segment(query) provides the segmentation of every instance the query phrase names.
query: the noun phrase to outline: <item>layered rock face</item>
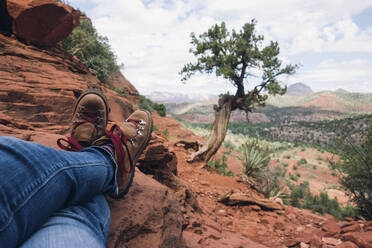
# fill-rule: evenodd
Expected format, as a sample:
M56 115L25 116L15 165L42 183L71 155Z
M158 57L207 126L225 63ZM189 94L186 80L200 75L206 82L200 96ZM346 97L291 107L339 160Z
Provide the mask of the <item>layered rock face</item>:
M133 110L131 102L101 83L94 75L89 72L88 68L77 59L58 47L51 48L44 50L31 45L26 45L15 39L0 34L0 121L3 125L16 127L19 129L31 131L46 131L58 134L63 134L67 132L69 128L73 105L76 97L79 93L89 88L100 88L108 97L111 108L110 119L113 121L123 121Z

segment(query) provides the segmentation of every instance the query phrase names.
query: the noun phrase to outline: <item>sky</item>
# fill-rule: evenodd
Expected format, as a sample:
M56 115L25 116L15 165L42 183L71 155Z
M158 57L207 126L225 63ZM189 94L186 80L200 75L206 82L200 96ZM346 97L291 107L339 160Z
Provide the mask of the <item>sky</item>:
M315 91L343 89L354 92L372 92L372 0L279 0L121 0L69 0L68 3L86 13L100 34L107 37L119 62L124 64L123 73L132 84L139 90L140 94L149 94L155 91L195 95L208 94L217 95L228 91L232 93L235 89L225 80L212 75L196 74L183 85L179 74L184 64L195 61L195 57L188 52L191 47L190 32L201 34L213 25L224 21L229 29L239 30L245 23L250 22L253 18L257 20L257 34L263 34L267 43L271 40L279 42L280 56L284 64L296 64L300 65L296 75L281 78L281 83L287 85L299 82L305 83Z

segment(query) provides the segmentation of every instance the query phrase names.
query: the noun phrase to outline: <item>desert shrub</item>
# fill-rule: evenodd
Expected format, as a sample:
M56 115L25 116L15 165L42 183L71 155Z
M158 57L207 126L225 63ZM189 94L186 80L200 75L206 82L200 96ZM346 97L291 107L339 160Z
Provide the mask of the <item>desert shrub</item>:
M290 159L292 157L289 155L285 155L284 158L286 159Z
M162 130L162 134L164 134L168 139L169 133L169 132L167 128L163 131Z
M347 195L351 197L351 199L358 207L358 213L368 220L372 220L372 127L370 127L364 139L364 142L360 145L354 145L351 142L347 144L340 142L338 147L341 147L341 154L340 159L341 162L337 163L330 161L331 167L332 167L339 171L341 185L345 188Z
M159 130L157 126L154 124L153 125L153 131L158 131Z
M92 24L90 20L86 18L80 18L80 25L74 29L72 33L68 37L62 41L62 47L69 53L78 57L100 81L106 83L110 76L112 72L120 69L116 62L116 57L112 51L107 38L98 34L95 28Z
M287 198L283 198L283 202L288 205L291 205L295 207L309 209L320 214L324 214L327 213L332 215L339 219L343 219L346 217L356 218L356 208L349 204L344 207L340 206L336 198L331 199L327 192L321 192L317 195L312 194L310 190L310 186L308 180L297 185L289 183L288 185L291 190L291 194Z
M245 175L250 176L256 178L261 173L267 169L272 151L269 147L265 146L260 146L257 139L252 139L246 141L240 148L242 155L242 170Z
M127 97L128 95L128 93L126 89L124 88L120 88L114 87L113 90L119 94L119 95L123 97Z
M295 164L293 167L294 170L297 170L298 168Z
M226 139L223 143L223 146L230 150L236 150L236 146L231 141L227 140Z
M166 116L166 108L164 104L153 103L152 106L153 109L157 111L159 115L163 117Z
M302 165L307 164L307 160L305 158L301 158L298 162L298 165Z
M142 95L140 95L139 98L139 108L142 109L146 110L151 112L155 110L156 111L157 111L160 116L165 116L166 114L166 108L164 104L160 104L152 102L151 100Z
M227 169L227 163L226 165L227 157L225 152L222 157L222 161L221 159L214 160L216 161L209 160L207 164L209 167L210 168L216 171L222 175L227 176L234 176L234 174L232 171L228 170Z

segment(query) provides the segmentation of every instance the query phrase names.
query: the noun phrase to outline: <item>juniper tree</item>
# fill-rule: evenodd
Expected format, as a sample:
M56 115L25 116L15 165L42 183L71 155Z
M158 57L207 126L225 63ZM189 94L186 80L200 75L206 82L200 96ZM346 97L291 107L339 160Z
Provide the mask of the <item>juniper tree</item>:
M190 160L191 161L197 158L207 161L215 154L221 145L224 139L226 134L231 112L237 109L243 110L247 113L252 111L256 105L264 105L269 95L282 94L286 93L286 87L281 86L278 77L282 75L290 75L295 73L298 65L282 65L282 61L279 58L279 46L277 42L272 41L267 45L263 45L264 35L257 35L255 31L256 21L253 19L250 23L246 23L239 31L228 31L224 22L214 25L201 35L197 36L191 32L191 41L192 47L190 51L196 58L196 63L187 63L180 72L183 82L188 79L197 72L201 73L214 74L225 79L235 87L236 91L234 95L226 94L220 95L218 104L214 106L215 114L215 118L208 141L195 153L191 155Z

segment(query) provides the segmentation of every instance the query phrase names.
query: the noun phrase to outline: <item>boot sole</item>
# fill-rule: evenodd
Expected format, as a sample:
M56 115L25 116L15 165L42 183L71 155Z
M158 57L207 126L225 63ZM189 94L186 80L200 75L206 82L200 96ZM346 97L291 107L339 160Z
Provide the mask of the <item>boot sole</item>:
M142 110L145 112L150 115L149 116L151 121L150 124L150 131L147 136L143 146L140 149L133 161L134 166L133 170L131 174L130 180L126 189L120 193L116 196L115 197L111 196L110 197L114 199L120 199L122 198L128 193L131 186L133 182L134 176L135 174L136 164L139 158L142 154L143 152L146 148L151 138L151 136L153 129L153 123L152 116L151 112L150 112L146 110Z

